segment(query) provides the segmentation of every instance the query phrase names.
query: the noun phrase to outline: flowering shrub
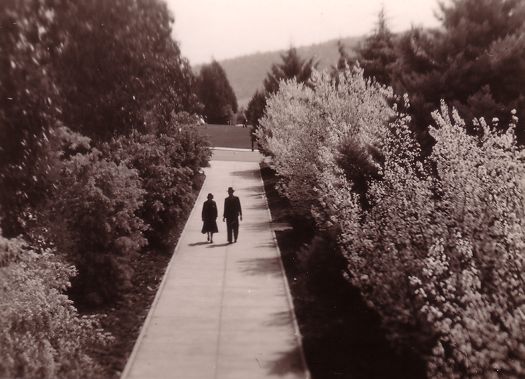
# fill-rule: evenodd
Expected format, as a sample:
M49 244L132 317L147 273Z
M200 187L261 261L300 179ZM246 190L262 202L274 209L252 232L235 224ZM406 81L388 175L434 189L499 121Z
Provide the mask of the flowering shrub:
M351 274L349 280L360 289L366 301L380 314L389 337L400 348L416 348L428 360L428 375L433 378L496 377L499 373L512 379L525 376L525 260L524 249L525 156L516 143L513 123L505 134L494 131L482 120L476 121L477 135L469 135L463 122L455 110L450 114L446 105L433 115L437 126L430 131L436 142L431 156L420 162L420 150L407 125L407 118L388 105L389 90L365 81L359 69L341 74L334 82L326 76L318 76L311 90L291 83L281 84L280 90L269 102L259 135L261 142L273 156L277 173L282 176L282 192L296 201L303 196L313 205L312 213L320 226L338 229L338 242Z
M380 179L370 181L367 195L372 206L366 211L360 207L355 195L351 194L349 185L343 185L344 190L333 189L326 184L326 202L331 204L338 202L338 212L333 216L341 229L340 244L349 264L349 271L354 274L351 278L352 283L360 288L371 306L381 314L384 324L392 339L400 346L419 346L424 354L432 335L431 330L421 325L415 309L415 296L411 294L407 277L421 271L421 260L425 255L426 240L432 238L432 211L429 206L433 196L431 187L432 181L427 179L422 167L410 159L418 153L417 146L410 140L408 128L401 123L389 130L385 128L385 142L382 149L384 160ZM397 154L400 148L406 149L406 156L402 157Z
M441 228L441 238L435 240L423 262L423 269L419 277L410 279L422 304L421 313L433 326L437 339L429 364L429 373L435 377L448 377L457 378L467 376L473 378L502 377L516 378L525 376L525 255L524 214L525 152L517 146L515 133L516 117L505 133L494 131L482 119L475 122L481 133L480 137L469 136L465 131L465 123L454 110L451 116L443 103L440 111L433 114L437 127L430 130L436 142L431 158L436 165L440 180L437 187L441 198L435 209L435 224Z
M71 301L62 293L70 286L69 279L75 272L74 268L59 262L52 251L37 252L20 239L7 239L0 236L0 378L64 378L97 377L101 376L100 368L95 364L88 354L89 348L109 342L110 337L100 330L96 319L92 317L79 316Z
M141 186L141 181L136 170L128 168L124 163L117 164L104 158L99 150L93 149L87 153L75 155L64 161L56 183L56 194L47 212L47 224L51 231L58 250L66 253L70 262L74 264L80 273L73 281L73 292L86 302L92 304L99 304L113 298L129 287L132 273L129 260L147 243L142 233L146 228L145 223L135 214L143 204L144 191Z
M317 199L316 185L328 167L334 167L335 159L343 156L338 151L351 150L375 167L373 153L376 133L380 132L380 127L396 113L389 107L387 99L393 96L392 91L364 78L362 69L357 67L352 71L341 73L335 81L329 74L314 72L309 87L295 81L281 82L280 91L268 99L267 111L256 134L263 149L273 156L274 167L281 179L280 191L297 205L302 205L308 211ZM351 162L347 163L346 172L351 175ZM334 159L326 159L326 155L330 155Z

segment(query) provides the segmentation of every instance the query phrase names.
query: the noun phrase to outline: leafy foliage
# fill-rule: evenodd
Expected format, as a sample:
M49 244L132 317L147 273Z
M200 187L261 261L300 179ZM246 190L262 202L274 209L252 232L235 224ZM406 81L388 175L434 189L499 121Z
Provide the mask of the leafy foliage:
M430 130L437 142L431 157L437 168L440 181L436 184L441 196L433 211L441 236L435 239L424 262L422 286L416 281L418 299L424 301L421 311L434 326L438 339L429 364L430 372L443 373L450 377L460 377L455 371L459 369L461 375L477 378L485 377L486 373L494 377L502 373L508 377L522 377L525 373L523 346L525 342L525 320L523 316L525 295L525 257L523 253L525 215L523 211L525 203L524 190L525 167L523 163L525 159L524 151L517 147L515 132L517 118L511 113L512 122L505 134L491 127L482 119L475 121L481 130L481 137L470 137L465 130L465 123L454 109L452 115L443 103L440 111L433 114L436 126ZM452 372L449 367L457 367Z
M64 292L70 285L69 279L76 273L74 267L65 265L59 261L53 251L36 249L20 239L6 239L0 235L0 292L1 296L0 321L0 377L46 378L63 378L96 377L101 376L101 370L89 356L89 350L94 346L107 343L111 337L99 330L97 319L92 317L80 316Z
M218 62L214 60L212 63L202 66L198 80L198 97L204 107L203 114L208 123L227 124L232 120L234 113L238 111L237 100L225 72Z
M337 43L339 57L338 58L337 63L332 69L336 75L338 71L343 71L349 67L350 67L355 63L354 60L347 51L345 46L341 40L340 39Z

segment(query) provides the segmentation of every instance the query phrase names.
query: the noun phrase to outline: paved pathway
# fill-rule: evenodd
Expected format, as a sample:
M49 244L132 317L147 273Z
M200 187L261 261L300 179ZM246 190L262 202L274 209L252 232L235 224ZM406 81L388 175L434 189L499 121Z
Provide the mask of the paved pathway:
M240 379L273 378L308 378L308 372L305 366L292 307L279 253L270 226L270 220L258 165L260 157L257 153L215 153L214 158L206 172L207 177L158 292L123 374L123 378ZM201 224L200 213L203 202L209 192L214 193L221 217L226 189L233 186L242 203L244 220L240 225L239 242L230 245L226 243L226 225L218 218L219 233L214 236L214 244L206 244L204 235L200 233ZM247 160L248 155L253 162L225 161L229 158Z

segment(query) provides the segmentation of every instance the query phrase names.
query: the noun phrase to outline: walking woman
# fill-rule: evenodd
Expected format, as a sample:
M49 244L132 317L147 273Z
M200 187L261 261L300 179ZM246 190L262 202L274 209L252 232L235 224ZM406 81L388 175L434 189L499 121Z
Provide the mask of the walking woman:
M218 232L218 229L216 221L218 215L217 206L215 201L213 201L213 194L209 193L207 197L209 199L204 202L202 210L202 219L203 223L202 232L203 234L207 233L207 241L213 244L213 234Z

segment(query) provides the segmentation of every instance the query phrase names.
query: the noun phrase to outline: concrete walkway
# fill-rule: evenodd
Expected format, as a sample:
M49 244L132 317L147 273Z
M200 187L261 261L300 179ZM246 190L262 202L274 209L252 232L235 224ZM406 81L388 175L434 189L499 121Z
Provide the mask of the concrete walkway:
M238 379L277 378L309 378L309 373L305 365L286 279L271 225L258 164L260 156L256 153L243 153L243 162L224 160L240 158L238 152L231 155L220 152L206 170L206 180L170 263L151 309L123 373L123 378ZM244 220L240 224L239 242L229 245L226 240L226 225L222 221L223 202L228 186L233 186L242 203ZM200 233L202 204L210 192L214 194L219 210L219 233L214 236L214 244L205 243L206 236ZM246 154L251 157L252 162L245 162Z

